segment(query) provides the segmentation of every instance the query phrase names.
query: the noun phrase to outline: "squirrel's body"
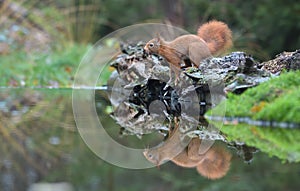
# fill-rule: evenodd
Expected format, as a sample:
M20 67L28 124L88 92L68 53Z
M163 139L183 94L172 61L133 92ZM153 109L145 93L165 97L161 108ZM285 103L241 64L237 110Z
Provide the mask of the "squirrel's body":
M231 157L231 153L230 153L223 147L219 145L213 145L204 155L201 159L200 163L198 164L196 168L199 174L210 179L218 179L224 176L225 176L229 169L230 165Z
M184 35L175 39L174 41L168 42L161 39L160 44L161 47L157 53L162 56L170 63L176 68L180 68L183 58L187 57L196 66L198 66L201 60L211 56L210 50L204 40L200 38L196 35ZM182 46L185 45L187 46Z
M187 149L184 149L183 151L173 158L170 160L174 163L179 166L188 168L192 168L196 167L199 163L199 160L195 160L191 159L188 155L188 153Z
M197 35L192 34L180 36L172 41L168 42L159 37L155 38L151 40L146 44L144 48L146 52L158 54L164 57L169 63L171 68L175 73L178 78L179 71L184 60L187 58L190 60L191 64L197 67L199 66L201 61L204 59L228 49L232 46L232 38L231 31L225 23L218 21L212 21L207 23L206 23L199 27Z
M170 160L177 165L182 167L191 168L196 168L199 174L210 179L217 179L222 177L226 174L229 169L230 165L231 155L225 148L218 145L214 145L206 152L202 154L198 153L201 142L200 138L193 138L190 142L186 148L181 147L181 144L178 138L179 133L175 131L173 136L171 137L172 139L177 138L174 140L168 141L167 144L160 145L159 147L153 148L144 152L145 157L151 162L157 165L161 165L163 161Z
M166 141L159 145L155 147L150 149L146 149L143 154L149 161L157 165L158 166L162 164L164 162L170 160L176 156L184 150L186 146L181 140L183 135L178 126L177 122L175 122L175 126L173 131L169 133L171 134L170 135Z

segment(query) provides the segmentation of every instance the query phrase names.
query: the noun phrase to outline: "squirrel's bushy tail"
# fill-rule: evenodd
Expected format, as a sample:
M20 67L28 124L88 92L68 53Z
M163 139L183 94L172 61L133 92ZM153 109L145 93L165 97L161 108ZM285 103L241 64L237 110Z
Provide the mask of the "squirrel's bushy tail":
M225 23L218 21L214 20L204 24L198 28L198 36L200 36L207 44L211 53L214 54L224 51L232 46L232 36L231 31Z

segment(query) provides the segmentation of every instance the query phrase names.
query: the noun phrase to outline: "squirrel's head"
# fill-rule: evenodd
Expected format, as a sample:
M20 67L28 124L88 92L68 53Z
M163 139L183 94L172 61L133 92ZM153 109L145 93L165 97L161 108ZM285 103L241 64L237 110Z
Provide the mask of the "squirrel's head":
M161 42L161 38L159 36L155 38L146 43L145 48L144 46L144 50L148 53L153 53L158 54L158 53L160 46Z
M146 159L152 163L158 166L159 166L161 162L159 158L160 158L158 153L154 152L154 150L148 149L146 149L143 153Z

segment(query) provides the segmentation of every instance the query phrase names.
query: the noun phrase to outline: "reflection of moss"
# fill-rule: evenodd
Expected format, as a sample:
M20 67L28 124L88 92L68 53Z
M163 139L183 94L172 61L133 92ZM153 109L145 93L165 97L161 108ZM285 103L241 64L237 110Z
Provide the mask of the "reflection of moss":
M229 94L228 99L223 103L216 107L211 113L221 113L217 110L223 110L225 103L226 105L226 116L235 117L250 117L254 119L263 120L268 120L284 122L289 122L300 123L300 88L300 72L293 72L285 73L278 77L270 80L246 91L241 95Z
M269 128L257 127L248 125L240 124L236 125L222 125L221 131L226 134L229 141L241 141L246 143L247 145L252 146L259 148L262 152L266 152L271 156L275 156L279 158L284 161L295 162L300 162L300 145L298 144L300 141L300 131L296 129L289 129ZM216 124L217 126L221 124Z

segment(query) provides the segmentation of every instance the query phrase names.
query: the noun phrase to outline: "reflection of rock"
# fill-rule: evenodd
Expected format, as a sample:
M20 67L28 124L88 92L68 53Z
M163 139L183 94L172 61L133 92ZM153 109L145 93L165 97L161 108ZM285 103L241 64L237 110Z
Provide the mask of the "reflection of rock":
M165 89L166 83L156 80L151 79L146 82L146 84L142 83L133 87L132 89L127 89L122 86L126 83L120 83L118 78L114 86L115 88L110 97L111 102L114 107L113 118L126 130L139 135L150 133L159 130L166 130L165 125L169 123L172 117L182 115L185 111L183 118L188 119L187 115L191 115L197 119L199 114L199 105L194 103L198 103L198 98L194 89L183 89L184 91L183 96L179 96L176 90L169 86L169 87ZM195 118L193 123L197 126L198 122ZM188 123L188 120L184 121Z
M155 114L148 115L147 111L140 110L140 108L136 106L129 103L121 103L115 110L113 116L114 119L116 119L117 123L121 125L124 129L122 133L124 135L128 135L133 134L139 136L157 131L163 131L168 130L167 125L168 124L164 124L165 118L165 116L163 116Z
M254 154L259 151L258 149L254 147L248 146L246 144L237 142L231 142L233 143L228 143L229 146L233 148L237 151L238 156L242 157L244 160L244 162L249 163L251 162L253 158L253 154Z

